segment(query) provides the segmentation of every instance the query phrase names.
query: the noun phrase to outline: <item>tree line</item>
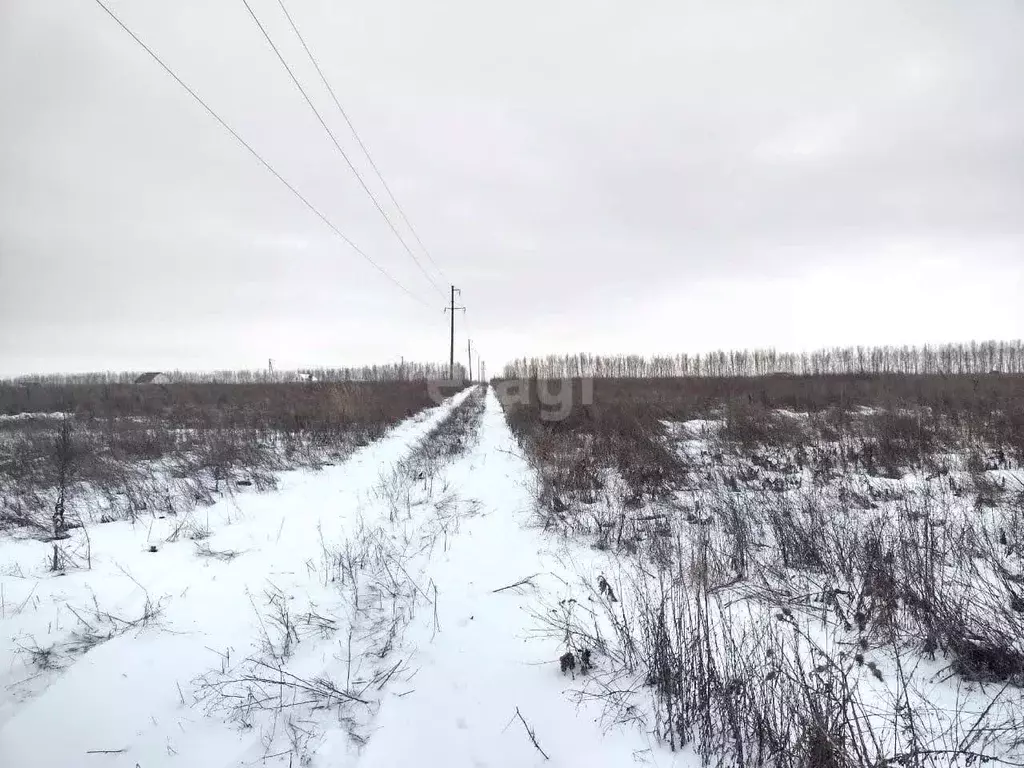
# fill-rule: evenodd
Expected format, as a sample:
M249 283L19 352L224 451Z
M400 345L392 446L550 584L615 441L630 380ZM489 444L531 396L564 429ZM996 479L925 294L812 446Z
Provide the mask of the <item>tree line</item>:
M361 381L374 382L433 380L448 379L449 363L397 362L384 364L344 367L318 367L283 370L224 370L207 371L161 370L173 383L260 384L290 382L308 380L323 382ZM1 384L54 386L108 384L131 384L141 375L142 371L105 371L97 372L26 375L0 380ZM461 378L465 372L465 366L456 364L456 378Z
M916 346L867 346L829 347L806 352L781 352L774 349L722 350L706 353L657 356L573 354L518 358L505 365L503 378L625 377L630 378L663 377L716 377L761 376L777 374L802 375L882 374L941 375L1024 374L1024 341L982 341Z

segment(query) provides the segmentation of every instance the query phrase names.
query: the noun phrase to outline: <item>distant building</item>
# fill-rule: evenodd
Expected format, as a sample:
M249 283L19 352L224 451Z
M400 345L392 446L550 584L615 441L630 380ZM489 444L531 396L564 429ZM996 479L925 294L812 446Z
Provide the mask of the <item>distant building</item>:
M317 380L315 374L311 372L305 371L300 371L297 375L298 381L310 382L314 382Z
M134 382L136 385L151 384L170 384L170 378L165 374L161 372L149 372L139 375Z

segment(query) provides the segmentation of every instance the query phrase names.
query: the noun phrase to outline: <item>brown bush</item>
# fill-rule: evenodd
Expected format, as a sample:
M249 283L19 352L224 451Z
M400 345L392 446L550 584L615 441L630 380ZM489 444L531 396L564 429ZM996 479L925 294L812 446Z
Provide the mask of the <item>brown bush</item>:
M722 436L727 439L732 440L747 448L763 445L774 446L795 446L807 443L810 436L802 421L797 417L785 415L758 405L732 401L728 405L725 412L725 424Z
M77 449L75 483L88 485L111 498L128 498L130 508L154 505L142 497L156 493L154 488L139 489L138 467L147 467L151 479L159 468L192 486L194 498L207 499L209 492L241 479L262 488L273 486L272 473L288 463L318 466L325 452L343 452L380 436L387 428L433 403L425 381L255 384L184 383L159 386L112 384L19 387L0 384L0 408L17 413L71 413ZM57 419L34 417L0 420L0 506L8 508L0 517L24 521L28 510L46 509L59 475L50 459Z

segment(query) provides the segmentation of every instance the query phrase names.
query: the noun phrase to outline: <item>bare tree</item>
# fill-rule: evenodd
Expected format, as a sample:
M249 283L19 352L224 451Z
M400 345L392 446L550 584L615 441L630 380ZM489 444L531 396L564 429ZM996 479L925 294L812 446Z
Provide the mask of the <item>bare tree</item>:
M74 471L74 449L71 419L65 414L61 421L55 440L53 457L57 475L56 482L57 495L52 518L53 551L51 569L55 571L62 570L64 566L64 557L59 542L69 537L66 514Z

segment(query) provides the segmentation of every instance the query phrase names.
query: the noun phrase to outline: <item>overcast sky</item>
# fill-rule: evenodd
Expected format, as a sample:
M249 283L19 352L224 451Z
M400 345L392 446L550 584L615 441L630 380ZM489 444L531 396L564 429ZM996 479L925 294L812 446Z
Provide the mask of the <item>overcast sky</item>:
M760 0L521 0L513 4L478 0L284 0L385 177L442 272L434 280L463 288L458 353L464 359L466 324L492 372L509 356L571 351L659 353L770 345L793 350L831 344L900 343L1020 337L1024 332L1024 7L1018 0L923 0L767 2ZM419 271L360 187L239 0L110 0L110 7L227 121L358 246L420 300L412 300L340 240L222 129L91 0L0 0L0 375L61 370L199 368L323 365L447 358L445 298ZM401 224L274 0L250 0L339 139L397 224Z

